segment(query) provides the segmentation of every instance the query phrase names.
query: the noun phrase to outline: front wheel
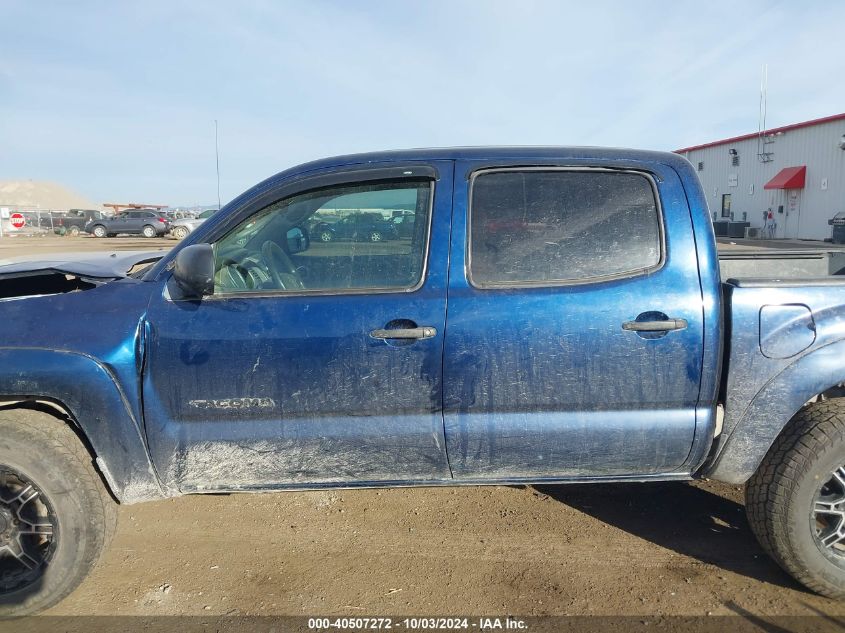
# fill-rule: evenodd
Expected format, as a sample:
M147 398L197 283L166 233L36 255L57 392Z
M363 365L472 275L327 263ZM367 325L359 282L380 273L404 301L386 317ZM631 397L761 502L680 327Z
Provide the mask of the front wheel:
M142 233L145 237L150 238L154 238L157 234L156 230L153 226L149 225L145 225L143 228Z
M845 400L834 399L807 405L792 419L773 445L746 487L746 509L751 527L763 547L782 568L807 587L823 595L837 599L845 599Z
M376 230L370 232L369 236L369 240L372 242L380 242L383 240L383 236L381 232Z
M24 409L0 410L0 618L31 614L51 607L72 592L94 567L116 526L116 508L93 467L90 455L74 433L65 423L39 411Z
M171 231L172 234L176 239L181 240L188 236L188 229L183 226L176 226Z
M98 238L105 238L107 235L107 231L105 227L101 225L98 225L93 228L93 235Z
M325 230L320 233L320 240L327 243L332 241L334 237L331 231Z

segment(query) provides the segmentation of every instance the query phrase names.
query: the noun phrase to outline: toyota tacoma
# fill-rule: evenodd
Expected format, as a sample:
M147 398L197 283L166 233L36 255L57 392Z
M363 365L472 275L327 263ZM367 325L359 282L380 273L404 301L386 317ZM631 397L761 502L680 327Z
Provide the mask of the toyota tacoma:
M42 611L70 593L93 568L115 529L116 503L130 504L186 494L353 487L650 482L707 478L746 486L748 520L761 545L781 567L819 594L845 597L845 400L845 279L722 279L705 195L690 163L671 153L589 148L473 148L372 153L320 160L282 172L239 196L168 252L0 265L0 559L0 615ZM312 219L347 209L406 216L413 224L404 240L342 241L311 239Z

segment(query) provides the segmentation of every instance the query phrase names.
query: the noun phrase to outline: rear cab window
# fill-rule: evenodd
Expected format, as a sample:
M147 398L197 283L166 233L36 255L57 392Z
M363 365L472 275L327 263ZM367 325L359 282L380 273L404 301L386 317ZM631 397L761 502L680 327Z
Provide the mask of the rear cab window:
M480 288L581 284L644 274L661 267L665 254L662 220L656 186L649 175L640 172L599 169L539 168L494 169L478 172L471 181L468 278L471 284Z

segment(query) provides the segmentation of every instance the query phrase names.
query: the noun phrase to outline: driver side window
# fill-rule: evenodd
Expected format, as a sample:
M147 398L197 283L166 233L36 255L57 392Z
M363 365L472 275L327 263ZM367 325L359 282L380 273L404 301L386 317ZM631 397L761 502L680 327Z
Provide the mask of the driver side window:
M251 216L215 244L215 294L286 292L325 292L396 291L413 289L421 284L425 268L433 183L427 180L409 180L334 186L291 196L272 204ZM397 230L396 217L411 218L412 226Z

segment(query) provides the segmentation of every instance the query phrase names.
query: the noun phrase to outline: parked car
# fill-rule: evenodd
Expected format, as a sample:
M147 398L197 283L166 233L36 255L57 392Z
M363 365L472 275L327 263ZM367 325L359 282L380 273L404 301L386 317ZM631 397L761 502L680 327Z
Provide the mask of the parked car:
M96 237L112 237L119 234L140 234L150 238L164 235L170 230L170 222L160 212L150 209L128 210L120 213L111 218L105 218L93 219L85 225L84 230Z
M736 279L721 284L715 239L704 192L690 163L676 154L615 149L546 147L419 150L331 158L290 169L247 192L139 275L120 275L113 257L104 264L48 261L0 267L0 318L13 326L0 330L0 556L5 566L0 589L0 615L18 615L48 608L70 593L92 569L115 526L115 506L189 494L310 488L683 481L703 477L745 486L749 526L776 562L810 589L835 598L845 598L845 347L845 279ZM361 249L351 241L324 245L300 228L352 193L364 207L369 192L387 189L417 201L417 220L426 226L400 249ZM543 228L512 241L491 218Z
M180 240L185 238L206 220L213 216L219 210L215 209L209 209L199 214L196 218L187 219L180 219L171 223L170 234Z
M411 238L413 235L415 224L415 213L405 213L405 214L394 217L391 220L397 233L397 238Z
M356 213L344 217L333 223L319 221L313 224L310 233L318 240L324 242L330 242L336 239L348 239L360 241L380 242L384 240L393 240L398 238L398 232L394 223L389 220L385 220L380 214L368 213Z
M71 209L66 213L52 213L49 215L42 215L40 218L40 226L58 233L74 236L78 236L89 222L102 219L104 217L100 211L85 209Z

